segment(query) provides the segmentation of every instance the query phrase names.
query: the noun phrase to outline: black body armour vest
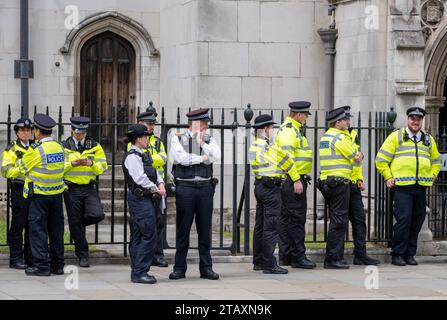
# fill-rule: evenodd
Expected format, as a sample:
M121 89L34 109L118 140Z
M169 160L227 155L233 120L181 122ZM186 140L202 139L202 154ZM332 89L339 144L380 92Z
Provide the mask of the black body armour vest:
M192 179L197 176L204 178L212 178L213 174L213 167L211 163L209 164L201 163L189 166L185 166L180 164L173 165L173 174L175 179L179 178L184 179ZM202 155L203 151L201 147L196 140L185 133L178 137L180 143L185 151L192 154L198 155ZM209 138L205 139L205 143L209 143Z
M157 184L157 173L156 169L152 165L153 161L149 152L145 152L142 154L134 149L132 149L127 152L123 158L122 162L122 166L123 172L125 176L126 183L131 192L132 192L137 188L145 189L142 186L137 184L130 175L128 170L125 166L125 161L128 156L132 154L136 154L142 158L144 172L152 183Z

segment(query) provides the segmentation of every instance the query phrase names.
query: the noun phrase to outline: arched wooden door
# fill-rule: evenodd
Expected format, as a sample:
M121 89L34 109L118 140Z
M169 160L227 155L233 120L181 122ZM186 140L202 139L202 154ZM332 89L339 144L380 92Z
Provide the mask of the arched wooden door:
M104 32L88 40L83 46L81 51L80 102L80 114L91 118L94 123L90 128L89 132L91 136L101 143L107 154L112 151L115 130L113 124L113 113L117 123L128 123L129 119L133 119L133 112L135 108L135 52L132 46L126 39L112 32ZM117 125L116 133L117 149L120 151L124 150L123 138L127 129L124 125Z

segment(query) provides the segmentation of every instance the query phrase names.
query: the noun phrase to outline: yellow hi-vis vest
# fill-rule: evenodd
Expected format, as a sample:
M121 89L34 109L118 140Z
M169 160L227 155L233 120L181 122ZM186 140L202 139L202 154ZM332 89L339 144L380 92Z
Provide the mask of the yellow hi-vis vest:
M249 160L256 178L259 179L263 177L272 177L270 178L279 177L284 178L287 172L293 181L299 180L299 174L293 162L289 156L274 144L270 145L268 140L263 137L257 137L249 149Z
M313 153L308 143L307 139L300 131L302 124L295 120L289 117L287 117L280 127L277 134L276 141L277 146L281 148L291 158L298 173L301 175L309 174L312 168Z
M166 163L167 159L167 155L164 144L160 138L153 135L148 136L148 147L144 151L150 152L152 159L153 163L152 165L157 171L164 180L165 172L164 167ZM130 151L131 145L129 142L127 146L127 151Z
M332 127L327 130L320 140L319 149L320 177L321 180L326 180L328 176L341 177L341 178L350 179L353 171L354 158L358 155L358 150L352 141L348 130L340 130Z
M67 189L63 179L65 158L64 149L59 143L50 138L44 138L40 142L32 144L28 150L18 162L20 173L25 175L26 177L23 194L23 198L27 198L30 191L31 182L33 185L32 193L43 195L54 195L62 193Z
M13 142L3 151L2 156L1 173L4 178L25 181L25 175L21 174L18 166L17 160L21 159L28 149L22 146L19 140ZM34 143L30 140L30 144Z
M357 183L359 180L362 181L364 180L362 172L362 165L363 164L359 163L358 164L354 163L353 165L353 169L350 180L354 183ZM355 130L349 130L350 132L350 136L353 144L357 151L360 152L360 147L358 141L358 132Z
M402 186L418 184L422 186L432 186L433 182L433 177L438 175L441 165L440 157L435 140L432 136L422 131L421 140L417 143L410 139L404 127L391 133L387 138L376 155L376 167L380 174L387 180L393 177L397 186Z
M101 175L108 167L106 157L103 149L100 144L88 137L85 139L83 152L81 153L77 150L75 142L71 136L67 140L62 143L66 153L65 162L65 167L64 180L81 185L88 185L92 180L96 180L96 176ZM92 161L92 166L81 166L73 167L71 162L80 159L87 159Z

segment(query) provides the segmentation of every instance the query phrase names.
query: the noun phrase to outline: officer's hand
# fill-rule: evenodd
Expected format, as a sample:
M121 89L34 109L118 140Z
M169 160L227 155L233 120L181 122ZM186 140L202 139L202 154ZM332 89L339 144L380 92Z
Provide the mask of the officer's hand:
M393 178L391 178L387 180L386 183L387 187L391 189L392 188L395 186L395 182Z
M205 162L209 160L209 158L206 154L202 156L202 162Z
M360 153L355 157L354 162L357 164L359 164L363 161L364 157L363 153L362 152L358 152Z
M358 182L357 180L357 185L360 190L363 191L366 189L365 183L361 180L359 180Z
M83 166L91 166L93 165L93 161L88 159L83 159Z
M82 165L82 160L80 159L78 159L71 162L71 163L73 167L77 167Z
M301 194L303 193L303 185L301 180L297 180L299 181L294 182L294 193Z
M161 197L165 197L166 195L166 190L164 184L165 183L160 183L158 187L158 193Z
M201 146L204 144L203 138L204 134L204 132L198 132L196 136L197 143Z

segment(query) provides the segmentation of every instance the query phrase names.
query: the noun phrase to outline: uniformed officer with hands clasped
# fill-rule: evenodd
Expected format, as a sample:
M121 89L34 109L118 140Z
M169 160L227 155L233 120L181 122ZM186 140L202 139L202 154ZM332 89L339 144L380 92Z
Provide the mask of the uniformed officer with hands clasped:
M169 279L174 280L185 278L187 267L186 259L189 246L189 239L190 231L194 217L197 227L200 261L200 277L216 281L220 277L212 268L212 259L210 254L214 188L217 180L213 178L213 163L219 160L221 156L221 152L214 138L209 136L206 132L210 118L208 113L209 108L190 111L187 115L189 127L186 131L179 135L174 135L171 140L171 146L168 157L173 160L173 174L175 179L176 189L175 195L176 199L176 247L175 264Z

